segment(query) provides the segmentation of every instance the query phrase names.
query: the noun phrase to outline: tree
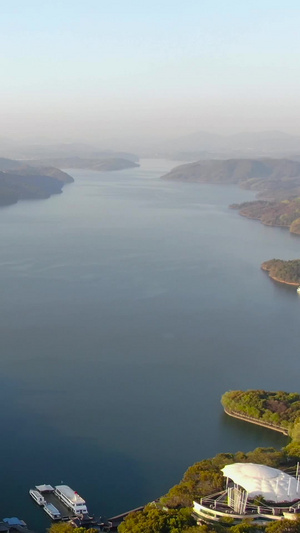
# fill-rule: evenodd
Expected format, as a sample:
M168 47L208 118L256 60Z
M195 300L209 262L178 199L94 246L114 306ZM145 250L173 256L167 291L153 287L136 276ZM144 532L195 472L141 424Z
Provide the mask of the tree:
M262 527L252 523L251 520L243 520L242 522L238 524L231 527L230 529L230 533L258 533L259 530L263 529Z
M290 443L283 449L287 452L288 456L288 457L293 458L295 461L299 461L300 457L300 443L295 441L294 441Z
M273 522L268 525L265 530L265 533L300 533L300 523L299 519L295 520L292 520L284 519L282 520Z
M74 533L74 528L71 524L62 522L58 522L53 524L52 525L48 530L49 533Z
M191 515L191 509L187 508L183 508L178 510L170 509L172 510L164 510L148 505L144 510L131 513L127 516L118 529L119 533L180 533L184 531L195 524L195 522Z
M48 533L99 533L98 529L93 528L85 529L87 528L81 527L74 528L71 524L63 522L59 522L54 524L48 529Z

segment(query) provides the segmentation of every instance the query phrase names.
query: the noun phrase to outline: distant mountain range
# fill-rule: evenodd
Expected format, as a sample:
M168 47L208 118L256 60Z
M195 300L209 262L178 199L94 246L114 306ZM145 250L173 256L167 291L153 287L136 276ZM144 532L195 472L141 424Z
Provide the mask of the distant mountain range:
M230 157L264 157L262 156L282 157L288 154L300 159L300 137L291 135L278 131L250 132L243 132L228 136L210 133L205 131L200 131L194 133L163 142L157 148L160 152L181 160L187 160L208 159Z
M24 143L0 137L0 156L7 158L22 160L30 159L41 160L60 158L72 158L95 159L99 160L117 158L138 162L138 156L132 153L128 152L109 150L100 150L94 146L83 143L68 143L46 144L32 144L25 142Z
M33 143L17 141L0 137L0 156L16 159L47 159L73 157L77 157L85 159L109 159L114 158L127 159L138 163L139 155L145 157L167 157L175 159L194 161L198 159L211 159L229 157L288 157L300 159L300 136L288 134L280 131L241 132L236 134L224 135L201 130L171 139L158 141L146 139L147 133L146 131L144 140L142 135L136 140L124 138L117 141L111 140L105 144L112 149L101 149L95 145L81 142L65 143ZM117 148L125 146L125 151Z
M107 140L106 145L110 149L103 149L95 145L81 142L65 143L34 143L15 141L0 136L0 156L13 159L42 160L48 160L68 158L75 158L95 160L125 159L137 163L140 157L162 157L185 161L195 161L202 159L245 158L260 157L273 157L280 158L287 157L291 159L300 160L300 136L288 134L280 131L241 132L229 135L223 135L201 130L189 134L170 139L156 141L147 137L147 132L136 139L124 138Z
M115 149L122 149L132 151L136 153L141 157L167 158L176 160L189 161L196 161L200 159L217 159L247 157L288 157L300 160L300 136L288 134L280 131L242 132L229 135L224 135L201 130L186 135L182 135L169 139L160 139L158 140L147 138L147 132L138 139L112 139L106 143Z
M52 158L25 161L25 163L35 166L47 165L54 166L61 169L87 169L97 171L115 171L138 167L139 164L129 159L118 157L96 158L82 158L75 156L68 157Z

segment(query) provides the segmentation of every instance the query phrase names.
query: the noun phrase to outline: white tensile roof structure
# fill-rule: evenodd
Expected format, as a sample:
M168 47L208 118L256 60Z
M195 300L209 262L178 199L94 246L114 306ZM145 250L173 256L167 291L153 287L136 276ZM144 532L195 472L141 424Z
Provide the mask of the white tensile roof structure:
M249 499L254 497L262 494L265 500L275 502L291 502L300 499L300 483L293 477L277 469L262 465L250 463L233 463L225 466L222 470L224 476L230 479L236 484L243 488L248 494Z

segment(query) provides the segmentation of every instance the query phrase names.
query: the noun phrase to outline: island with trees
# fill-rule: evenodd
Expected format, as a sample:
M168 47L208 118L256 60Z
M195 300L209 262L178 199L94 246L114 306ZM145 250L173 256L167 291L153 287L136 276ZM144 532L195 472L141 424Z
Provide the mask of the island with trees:
M271 259L262 263L261 268L269 273L269 275L273 280L290 285L299 286L300 284L300 259L288 260L275 259Z

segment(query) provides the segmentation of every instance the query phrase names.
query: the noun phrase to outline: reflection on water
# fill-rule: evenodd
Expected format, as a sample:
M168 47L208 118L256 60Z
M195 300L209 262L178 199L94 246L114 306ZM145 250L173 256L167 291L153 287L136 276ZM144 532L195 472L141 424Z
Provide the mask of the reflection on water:
M246 436L248 444L248 449L243 448L241 451L250 451L259 446L261 441L268 441L276 448L280 448L286 446L290 441L290 439L281 433L273 431L270 429L258 426L229 416L222 412L219 419L222 432L234 435L236 443L243 442L245 434Z

